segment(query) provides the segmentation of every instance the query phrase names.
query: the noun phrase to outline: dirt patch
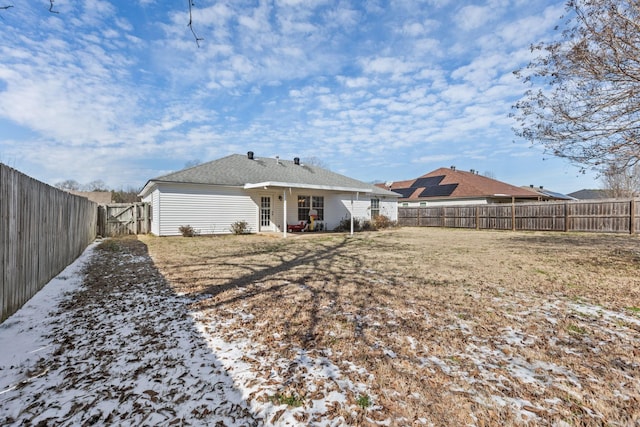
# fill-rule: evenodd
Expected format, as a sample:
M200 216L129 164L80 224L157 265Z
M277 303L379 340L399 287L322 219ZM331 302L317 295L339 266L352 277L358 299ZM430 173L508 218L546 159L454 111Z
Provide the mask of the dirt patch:
M198 299L191 307L203 330L222 342L240 345L244 354L237 358L256 374L241 380L253 402L285 402L300 424L337 421L349 424L434 425L495 425L499 424L574 425L638 425L640 419L640 243L637 237L622 235L528 233L407 228L348 236L336 234L292 235L287 239L263 235L181 238L143 238L157 267L178 294ZM320 375L324 365L336 372ZM282 412L270 419L277 422Z

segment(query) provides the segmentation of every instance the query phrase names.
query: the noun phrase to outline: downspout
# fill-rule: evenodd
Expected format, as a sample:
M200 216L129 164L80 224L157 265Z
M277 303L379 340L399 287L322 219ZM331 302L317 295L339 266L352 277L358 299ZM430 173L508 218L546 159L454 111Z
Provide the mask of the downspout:
M287 223L288 225L287 218L287 198L286 189L283 189L283 204L284 202L283 211L283 238L287 238Z

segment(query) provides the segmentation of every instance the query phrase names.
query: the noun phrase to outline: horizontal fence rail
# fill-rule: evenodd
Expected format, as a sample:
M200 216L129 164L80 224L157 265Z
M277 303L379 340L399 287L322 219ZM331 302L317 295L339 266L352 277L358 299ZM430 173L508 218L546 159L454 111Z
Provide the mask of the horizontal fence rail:
M546 231L566 231L624 233L636 234L640 228L640 199L605 199L573 201L500 204L451 206L398 207L398 224L404 226L438 227L507 230Z
M2 269L0 273L0 322L15 312L34 295L50 280L76 259L96 236L97 220L97 205L85 198L62 191L34 179L0 163L0 260Z

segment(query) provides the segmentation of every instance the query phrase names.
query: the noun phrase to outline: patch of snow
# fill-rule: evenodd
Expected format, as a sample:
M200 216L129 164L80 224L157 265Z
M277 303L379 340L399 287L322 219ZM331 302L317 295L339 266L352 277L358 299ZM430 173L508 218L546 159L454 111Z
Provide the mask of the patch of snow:
M89 245L81 255L58 275L50 281L22 307L0 325L0 390L0 394L6 392L8 388L14 389L19 382L32 380L28 377L21 374L31 367L39 358L47 358L53 350L53 345L46 337L51 331L50 325L45 319L54 311L58 304L70 298L73 292L81 286L83 281L81 271L93 255L94 250L98 242Z

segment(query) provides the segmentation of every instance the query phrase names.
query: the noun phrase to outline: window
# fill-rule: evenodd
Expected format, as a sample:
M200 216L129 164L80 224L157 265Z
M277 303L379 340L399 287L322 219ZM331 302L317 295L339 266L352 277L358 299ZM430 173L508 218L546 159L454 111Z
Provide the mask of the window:
M308 220L309 216L309 212L311 204L310 203L310 196L298 196L298 220L300 221L304 221Z
M374 199L371 199L371 219L373 219L380 215L380 200L376 198L372 198Z
M300 195L297 197L298 205L298 221L305 221L309 219L309 214L311 210L315 210L317 214L317 220L324 220L324 196L310 196Z
M317 219L320 220L324 220L324 197L322 196L313 196L312 199L312 209L316 210L317 214Z

